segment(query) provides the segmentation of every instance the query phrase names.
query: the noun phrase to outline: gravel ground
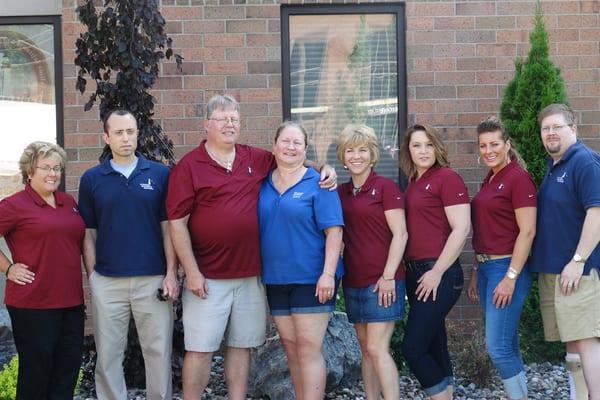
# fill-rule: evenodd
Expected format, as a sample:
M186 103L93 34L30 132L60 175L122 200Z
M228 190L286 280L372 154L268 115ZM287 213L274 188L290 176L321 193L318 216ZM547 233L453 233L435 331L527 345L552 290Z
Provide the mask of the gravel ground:
M536 400L569 400L567 373L563 365L554 366L548 363L531 364L526 367L529 387L529 399ZM491 385L487 388L479 388L464 379L458 378L454 396L455 400L502 400L506 399L499 378L495 378ZM211 374L211 379L205 395L203 396L203 400L222 400L227 399L223 376L222 357L216 357ZM408 375L402 375L399 380L401 399L425 400L426 398L419 385L413 377ZM340 388L326 395L326 399L332 400L351 399L360 400L366 398L361 383L357 387L349 388ZM144 392L140 390L130 390L128 400L145 400ZM94 397L78 396L76 400L94 400ZM175 394L172 399L181 400L180 394Z

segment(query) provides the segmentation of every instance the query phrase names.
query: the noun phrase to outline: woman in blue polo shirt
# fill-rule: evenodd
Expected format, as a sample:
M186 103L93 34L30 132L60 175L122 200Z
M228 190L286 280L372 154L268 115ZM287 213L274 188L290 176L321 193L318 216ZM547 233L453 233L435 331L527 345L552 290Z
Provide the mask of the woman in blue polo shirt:
M55 144L44 142L33 142L26 147L19 162L25 188L0 202L0 236L4 236L12 257L12 263L0 250L0 270L6 274L7 279L5 301L11 319L14 340L19 358L19 368L16 399L21 400L54 399L72 399L78 375L83 347L84 319L81 261L82 245L85 229L84 223L79 214L77 205L72 197L58 190L66 160L66 152Z
M322 398L325 390L326 378L325 362L322 353L322 345L330 314L334 310L336 292L342 273L342 266L340 256L343 223L341 206L337 192L319 189L319 175L314 169L304 167L307 144L307 134L300 125L286 121L277 129L273 150L277 166L265 180L261 188L258 206L260 232L263 281L266 285L268 302L286 354L295 394L297 399Z
M536 229L536 188L530 176L522 166L518 153L513 149L509 136L501 122L494 116L481 122L477 127L480 158L490 169L479 191L472 200L473 248L477 255L468 289L468 296L474 302L480 299L485 318L487 349L503 381L508 398L514 400L527 398L527 386L523 363L519 349L518 329L521 312L533 280L526 266Z

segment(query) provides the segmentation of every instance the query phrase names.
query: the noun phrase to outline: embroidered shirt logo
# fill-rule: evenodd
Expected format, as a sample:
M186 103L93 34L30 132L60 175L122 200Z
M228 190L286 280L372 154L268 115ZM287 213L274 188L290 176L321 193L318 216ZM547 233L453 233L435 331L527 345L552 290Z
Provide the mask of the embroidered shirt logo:
M292 198L295 199L297 199L301 198L304 193L302 192L293 192Z
M373 189L371 193L372 194L370 195L374 197L376 194L376 189Z
M248 166L248 175L252 175L252 167Z
M503 189L505 186L502 182L497 188L499 190Z
M564 183L564 178L565 178L567 174L565 171L562 176L558 176L556 179L557 182L560 183Z
M431 188L431 184L428 184L425 186L425 190L430 190Z
M74 206L72 207L74 208L72 208L75 213L79 213L78 208Z
M148 190L154 190L153 183L153 182L149 177L146 183L140 183L140 185L143 189Z
M532 198L536 195L532 194L529 194L528 197L530 198Z
M464 191L463 193L459 193L458 196L461 197L465 195Z

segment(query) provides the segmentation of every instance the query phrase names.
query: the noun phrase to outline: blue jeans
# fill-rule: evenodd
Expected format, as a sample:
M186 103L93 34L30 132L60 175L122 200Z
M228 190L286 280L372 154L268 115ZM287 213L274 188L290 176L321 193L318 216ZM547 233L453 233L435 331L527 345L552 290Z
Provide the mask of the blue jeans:
M485 316L486 344L488 352L504 383L509 399L521 399L527 395L527 391L523 363L519 349L518 328L522 309L532 283L531 275L525 266L517 279L511 302L508 306L499 309L492 303L494 290L506 274L510 264L511 257L487 261L479 265L478 282L480 301Z
M445 323L445 318L459 298L464 284L463 271L457 259L443 275L437 290L436 302L432 300L432 296L425 302L417 300L415 293L420 277L434 266L436 260L407 262L406 286L410 308L402 348L404 356L411 370L423 387L425 392L430 396L443 392L448 386L453 384L453 375L451 362L448 350Z

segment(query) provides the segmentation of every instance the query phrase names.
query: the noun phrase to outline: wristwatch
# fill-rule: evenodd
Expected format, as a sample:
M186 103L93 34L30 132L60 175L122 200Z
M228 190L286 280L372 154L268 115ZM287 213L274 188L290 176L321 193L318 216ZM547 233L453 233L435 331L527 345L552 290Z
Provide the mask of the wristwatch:
M588 260L587 259L582 257L582 256L577 253L576 252L571 260L577 263L584 263Z
M519 273L512 268L509 268L507 271L506 275L509 279L514 280L518 278L519 274Z

